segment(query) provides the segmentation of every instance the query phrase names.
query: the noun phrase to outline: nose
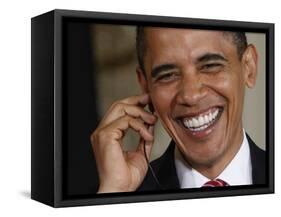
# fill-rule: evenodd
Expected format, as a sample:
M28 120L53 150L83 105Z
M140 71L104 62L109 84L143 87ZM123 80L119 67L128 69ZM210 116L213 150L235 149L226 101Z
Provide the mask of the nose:
M187 106L194 106L196 105L205 97L207 93L207 89L204 84L199 74L195 71L191 73L184 73L183 77L179 85L178 91L176 99L178 104L184 105Z

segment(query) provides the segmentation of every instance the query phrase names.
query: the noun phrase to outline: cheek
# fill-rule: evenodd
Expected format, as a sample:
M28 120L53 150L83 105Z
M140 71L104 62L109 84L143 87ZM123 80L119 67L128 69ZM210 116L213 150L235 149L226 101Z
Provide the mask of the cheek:
M219 75L221 76L216 77L216 80L212 82L212 89L221 97L222 97L225 102L225 114L227 119L226 125L226 129L231 128L236 128L232 126L236 126L239 124L242 117L243 106L244 94L245 88L241 70L238 67L236 70L228 71L221 74Z
M229 72L225 71L227 72L221 72L218 74L214 76L206 77L205 80L206 84L217 92L221 94L219 95L226 95L226 97L229 93L229 89L230 91L233 87L232 88L233 80L233 76L231 76Z
M221 83L220 88L219 86L221 92L223 93L229 104L229 106L234 107L233 109L237 110L237 107L241 107L243 103L244 93L244 86L242 76L238 76L240 75L236 76L229 76ZM241 72L237 71L236 74L241 74Z
M207 77L205 78L205 82L206 86L208 86L210 90L214 91L215 93L216 94L222 97L226 100L228 104L235 104L243 98L244 88L242 74L238 69L235 70L231 69L233 70L229 70L222 72L216 76L212 77Z
M173 92L175 92L171 90L171 88L158 87L154 87L151 91L152 94L150 96L156 112L157 112L158 116L162 117L164 120L171 111L174 103L174 96Z
M152 91L151 98L156 114L161 122L166 131L170 136L171 137L176 134L174 127L173 127L171 114L173 110L175 103L174 104L175 101L176 91L171 88L163 87L155 87Z

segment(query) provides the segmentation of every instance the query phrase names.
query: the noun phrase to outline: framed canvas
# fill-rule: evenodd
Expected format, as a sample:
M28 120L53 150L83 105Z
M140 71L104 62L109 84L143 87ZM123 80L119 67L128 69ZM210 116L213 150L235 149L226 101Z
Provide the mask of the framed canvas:
M274 24L264 23L124 14L62 10L54 10L45 14L32 18L32 93L31 198L54 207L185 199L274 193Z

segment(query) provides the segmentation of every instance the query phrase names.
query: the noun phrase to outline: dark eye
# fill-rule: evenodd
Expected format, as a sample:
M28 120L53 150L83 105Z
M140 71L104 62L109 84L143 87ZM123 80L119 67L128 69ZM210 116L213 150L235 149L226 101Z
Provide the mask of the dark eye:
M213 63L211 64L207 64L202 67L208 69L210 68L217 67L221 66L221 64L217 63Z
M207 64L204 64L201 68L201 70L210 72L215 71L219 71L223 66L222 64L218 63L211 63Z
M156 79L156 81L165 82L173 81L173 80L177 79L178 75L179 77L178 73L174 72L166 72L168 73L163 73L163 74L158 76Z

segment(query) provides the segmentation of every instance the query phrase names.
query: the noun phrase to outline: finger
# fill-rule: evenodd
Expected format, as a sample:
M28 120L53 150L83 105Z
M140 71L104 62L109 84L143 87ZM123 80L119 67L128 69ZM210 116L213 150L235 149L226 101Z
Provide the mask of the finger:
M125 131L129 128L133 129L135 131L146 141L152 141L153 139L153 135L148 130L144 123L139 119L133 118L129 116L124 116L120 118L111 123L106 129L108 131L112 131L110 132L118 131L113 135L116 135L116 138L113 139L119 140L122 139L123 136ZM119 134L118 132L119 130Z
M139 95L130 97L116 102L111 105L111 106L104 116L99 125L99 127L103 127L113 121L124 115L124 109L125 105L133 105L138 106L145 107L147 103L148 103L150 99L147 93L142 95Z
M137 106L119 103L119 104L115 106L115 107L100 124L100 127L103 127L109 124L115 120L123 116L129 115L135 118L139 118L143 120L146 123L150 125L155 123L157 121L157 117L154 115Z
M142 153L142 154L147 156L148 160L150 159L151 153L153 146L153 144L154 140L149 141L145 141L142 139L141 139L137 149L138 152ZM148 125L148 132L153 135L154 135L154 127L155 129L154 125L150 125L149 127Z
M131 105L138 105L143 107L147 105L150 101L149 95L147 94L141 94L143 95L138 95L129 97L122 100L120 102Z

